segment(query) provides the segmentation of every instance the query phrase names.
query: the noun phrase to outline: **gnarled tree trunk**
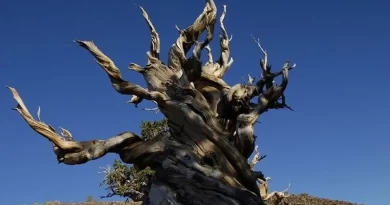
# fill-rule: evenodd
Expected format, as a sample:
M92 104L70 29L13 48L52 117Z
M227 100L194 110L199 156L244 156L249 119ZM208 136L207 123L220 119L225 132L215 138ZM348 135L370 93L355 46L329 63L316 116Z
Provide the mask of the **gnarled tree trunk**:
M160 58L160 41L159 36L145 10L140 7L146 21L150 28L152 38L150 50L147 54L148 62L145 66L130 64L129 68L143 76L149 87L145 88L122 79L120 71L111 59L107 56L91 41L75 40L79 45L91 53L107 74L115 90L121 94L132 95L131 102L137 105L143 100L150 100L156 102L159 109L169 121L169 131L161 133L153 139L145 141L133 133L125 132L106 140L74 141L69 131L62 129L61 136L49 125L40 121L39 116L36 120L30 113L15 89L10 87L14 97L18 104L16 109L34 130L51 141L59 162L71 165L80 164L103 157L107 153L117 153L124 162L132 164L141 169L148 166L156 170L156 177L151 186L149 194L144 200L144 204L193 204L197 205L214 204L222 205L227 204L257 205L263 203L257 183L258 178L266 182L261 172L253 170L254 164L262 158L258 157L249 164L248 159L254 151L255 145L254 126L259 116L267 110L287 107L283 93L288 83L288 71L295 67L286 62L280 72L273 73L267 63L267 53L257 42L264 54L264 59L260 60L262 77L258 82L229 86L222 78L233 62L230 56L229 44L230 40L223 24L227 8L223 5L223 12L220 18L220 57L214 63L209 45L214 36L217 8L212 0L207 0L203 11L190 27L179 31L179 36L170 49L168 62L164 64ZM204 64L200 61L201 49L208 49L208 61ZM207 38L201 43L198 39L202 32L207 32ZM274 80L278 76L283 76L280 85L275 85ZM186 53L193 47L193 55L186 59ZM255 98L259 99L255 103L250 101Z

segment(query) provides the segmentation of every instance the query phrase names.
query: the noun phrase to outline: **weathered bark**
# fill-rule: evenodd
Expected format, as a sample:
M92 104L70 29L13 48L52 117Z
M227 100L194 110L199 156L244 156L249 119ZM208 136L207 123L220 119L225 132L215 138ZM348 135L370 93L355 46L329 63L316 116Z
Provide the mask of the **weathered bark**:
M145 10L140 6L143 15L150 29L152 38L150 50L147 54L148 62L144 67L133 63L128 68L142 75L147 83L147 89L122 79L120 71L111 59L106 55L91 41L75 40L79 45L89 51L107 74L113 87L118 93L133 96L129 102L138 105L143 99L154 101L169 123L169 132L162 132L159 136L147 141L130 132L125 132L106 140L94 140L83 142L74 141L69 131L62 129L63 138L57 134L51 126L33 118L17 92L14 88L10 88L18 105L16 109L32 129L52 142L59 163L63 163L71 165L80 164L103 157L106 153L117 153L124 162L132 164L141 169L148 166L156 170L156 178L151 187L149 196L145 198L144 204L243 204L248 205L263 204L256 179L266 180L261 172L253 170L254 164L263 157L259 157L250 164L248 160L255 148L254 126L260 115L268 110L288 107L285 102L284 92L288 83L288 73L293 67L287 62L280 72L272 73L267 63L267 55L264 49L258 44L265 55L265 60L261 60L262 78L254 85L227 85L222 78L231 66L233 61L230 57L229 38L223 23L226 13L226 5L220 19L221 34L220 39L220 58L214 63L209 45L213 38L217 9L213 0L207 0L204 10L191 26L180 31L179 37L170 49L168 63L164 64L160 58L160 39L155 27ZM201 49L208 49L208 60L203 66L200 60ZM274 78L282 74L283 80L279 86L274 84ZM203 31L207 32L207 38L201 43L198 39ZM193 47L193 55L187 59L185 54ZM250 102L258 95L258 103Z

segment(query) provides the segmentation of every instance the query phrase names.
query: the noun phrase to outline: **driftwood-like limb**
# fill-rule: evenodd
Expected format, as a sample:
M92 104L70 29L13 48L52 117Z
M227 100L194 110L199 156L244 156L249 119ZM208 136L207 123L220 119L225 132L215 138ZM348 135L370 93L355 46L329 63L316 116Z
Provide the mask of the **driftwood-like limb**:
M213 38L214 25L215 25L217 9L213 0L207 0L203 11L190 27L179 31L180 35L176 41L172 46L169 52L168 67L174 70L178 78L181 78L183 73L182 68L195 69L200 69L198 68L188 68L187 62L186 55L189 50L197 41L202 32L207 29L207 37L205 41L200 44L198 49L202 50L205 47L209 44ZM198 52L195 50L195 58L200 56L196 56ZM187 73L191 73L188 70Z
M130 63L128 67L128 69L134 71L138 73L143 74L145 73L145 69L141 66L135 63ZM127 102L130 103L131 103L135 105L136 108L138 104L142 102L143 98L139 97L140 96L133 95L131 99Z
M263 179L259 179L258 177L257 182L259 183L259 187L261 198L264 199L268 194L268 180L272 179L270 177L266 177Z
M285 190L281 191L274 191L270 193L269 192L269 181L271 181L271 178L269 177L264 178L266 179L257 179L258 183L259 183L259 187L261 195L261 198L265 201L266 201L275 196L279 200L289 197L288 191L290 187L290 182Z
M140 8L142 12L142 14L148 25L151 33L151 51L150 51L152 56L158 59L160 59L160 40L159 35L156 30L149 17L146 11L140 5L139 9Z
M213 75L218 78L222 78L226 72L230 67L234 61L231 57L229 61L230 53L230 49L229 44L231 40L231 38L229 39L228 35L223 22L225 18L226 14L226 5L224 5L223 8L223 12L220 18L220 25L221 29L220 40L220 57L217 62L213 62L213 60L210 46L206 47L208 54L208 62L203 66L202 71L209 74Z
M13 108L18 111L23 118L33 130L40 134L46 138L59 148L65 150L78 150L82 149L82 145L78 143L71 141L64 141L55 131L52 127L40 121L35 120L28 110L24 103L22 99L15 88L9 87L8 86L9 89L12 93L13 97L17 102L18 103L16 108Z
M150 92L138 85L129 82L122 79L120 70L119 70L111 59L98 49L98 47L91 41L85 41L75 40L79 45L87 50L96 58L96 62L103 68L108 75L115 90L121 94L130 95L135 95L142 98L149 100L154 100L162 104L167 97L161 93L156 91L152 91Z
M230 48L229 44L232 39L232 36L229 40L228 34L226 30L224 25L224 21L226 14L226 5L223 5L223 12L220 18L220 25L221 29L220 40L220 56L217 62L211 64L209 63L204 66L203 69L205 72L210 73L219 78L222 78L233 63L234 62L233 57L229 59L230 55ZM209 54L211 51L210 49Z
M272 197L276 197L278 199L276 200L281 200L290 196L288 193L288 191L290 187L290 183L289 183L287 188L285 190L281 191L274 191L270 193L268 193L268 189L267 188L267 193L264 195L262 195L262 199L265 201L266 201L272 198ZM268 180L264 183L268 184Z
M205 47L208 53L208 60L205 65L202 66L201 70L197 72L193 72L189 80L194 82L195 88L201 92L208 102L212 111L217 116L219 115L218 111L218 106L221 100L222 93L228 91L231 87L226 84L222 77L233 62L231 58L229 62L230 53L229 42L232 39L229 39L223 21L225 17L226 13L226 7L224 4L223 8L223 12L220 18L221 29L220 42L221 51L221 55L217 62L213 62L213 56L211 51L211 47L207 44ZM199 61L200 51L198 56L193 57L190 62L196 61L195 62ZM201 48L200 46L195 48Z
M95 140L79 142L73 141L73 137L68 130L62 128L62 134L65 138L65 139L56 133L54 129L49 125L46 124L41 121L34 119L28 110L19 94L18 94L17 90L11 87L8 87L12 93L14 98L18 103L15 109L20 113L23 118L32 129L53 143L55 152L59 163L64 163L69 165L80 164L86 163L88 161L97 159L104 156L107 152L113 152L117 147L132 143L139 142L141 141L141 138L134 134L129 132L125 132L106 140Z

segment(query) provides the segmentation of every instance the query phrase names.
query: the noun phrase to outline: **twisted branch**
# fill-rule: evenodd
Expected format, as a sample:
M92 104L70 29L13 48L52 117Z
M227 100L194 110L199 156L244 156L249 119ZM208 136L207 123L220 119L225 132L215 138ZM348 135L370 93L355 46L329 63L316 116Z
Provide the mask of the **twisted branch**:
M207 30L207 36L205 41L197 45L194 51L194 56L195 60L199 59L200 51L208 45L211 41L213 39L214 27L216 19L216 14L217 10L215 4L213 0L207 0L207 2L202 13L198 17L191 26L183 30L181 30L176 26L180 34L175 44L172 45L169 52L168 67L174 70L179 79L181 78L183 73L182 68L186 69L186 66L188 70L195 69L197 67L185 65L187 62L186 55L189 50L197 41L199 37L204 30ZM186 72L189 73L189 71Z
M149 100L153 100L159 103L159 104L163 104L166 99L167 101L167 96L159 92L155 91L149 91L142 87L138 85L129 82L122 79L120 70L116 66L112 60L101 51L98 48L92 41L85 41L75 40L79 45L87 50L96 58L96 62L103 68L108 75L115 90L121 94L130 95L134 95L141 98Z
M143 8L144 7L139 6L142 12L142 14L148 25L151 33L151 38L152 38L151 42L151 46L150 51L152 56L158 59L160 59L160 40L159 35L156 30L151 21L147 13ZM149 61L148 63L150 63Z
M220 40L220 57L217 62L213 63L213 58L210 46L208 45L207 44L206 49L208 53L208 62L203 66L202 71L213 75L218 78L222 78L226 72L230 67L234 61L231 57L229 61L230 53L230 49L229 44L232 39L232 37L229 39L228 35L223 22L225 18L226 14L226 5L223 5L223 12L220 18L220 25L221 29Z
M142 139L133 133L129 132L125 132L106 140L99 140L83 141L79 142L73 141L73 138L71 134L68 130L61 128L63 137L56 133L53 127L50 126L39 120L34 119L28 110L16 89L8 87L17 103L18 103L16 109L27 123L33 130L47 139L53 144L53 149L57 157L58 163L64 163L69 165L82 164L88 161L97 159L102 157L109 152L117 153L117 148L126 145L134 145L142 141Z
M265 181L263 181L260 179L258 179L260 186L262 186L266 187L266 188L262 190L266 190L261 196L264 201L266 201L275 196L279 200L289 197L288 191L290 187L291 184L289 183L286 189L282 191L274 191L270 193L268 193L268 181L272 179L269 177L267 177ZM260 189L262 189L261 187Z
M60 136L55 132L54 128L49 125L46 124L39 120L35 120L28 110L24 103L22 99L15 88L9 87L8 87L17 103L18 103L16 108L13 109L17 111L18 111L23 118L33 130L40 134L46 138L59 148L65 150L81 150L82 146L78 143L71 141L66 141L62 140ZM40 114L40 108L39 110L38 114L39 112ZM39 113L38 116L40 115Z

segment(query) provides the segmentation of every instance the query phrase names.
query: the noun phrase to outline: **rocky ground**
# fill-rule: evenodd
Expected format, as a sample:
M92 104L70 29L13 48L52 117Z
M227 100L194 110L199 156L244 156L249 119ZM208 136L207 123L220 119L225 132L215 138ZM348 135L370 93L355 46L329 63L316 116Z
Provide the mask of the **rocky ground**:
M310 196L307 194L301 194L297 195L291 195L290 197L286 198L279 202L275 198L271 198L271 199L267 201L267 205L362 205L362 204L347 202L345 201L333 200L321 198Z
M310 196L307 194L300 194L298 195L291 195L290 197L286 198L279 202L274 198L271 198L267 203L267 205L361 205L363 204L352 203L350 202L334 200L326 199ZM119 202L94 202L74 203L70 203L50 202L46 202L46 203L42 205L139 205L142 203L127 202L129 203Z

